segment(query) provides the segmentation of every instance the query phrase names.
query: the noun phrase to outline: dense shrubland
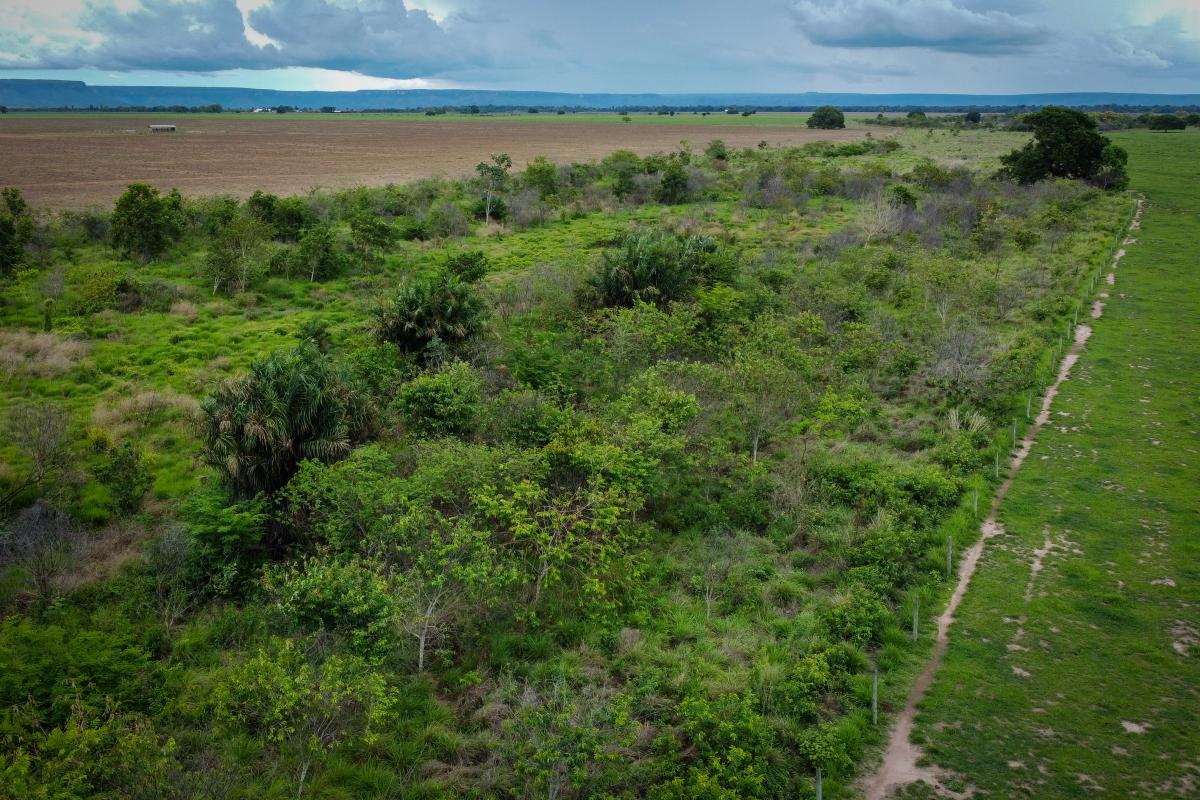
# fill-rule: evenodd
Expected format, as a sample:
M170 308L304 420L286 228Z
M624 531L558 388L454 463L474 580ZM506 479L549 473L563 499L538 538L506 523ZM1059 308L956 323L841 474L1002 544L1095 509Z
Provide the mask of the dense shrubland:
M859 143L734 151L720 143L644 158L622 151L590 164L483 162L475 178L285 197L183 199L134 186L114 211L45 216L6 193L7 269L0 344L6 438L0 493L7 519L0 545L1 797L551 797L751 798L809 796L819 766L830 796L846 796L855 765L880 734L869 723L870 668L882 671L885 716L925 649L905 636L914 596L928 609L944 591L945 534L970 535L969 489L981 487L1026 394L1040 386L1082 280L1104 253L1125 204L1077 180L1017 184L874 139Z

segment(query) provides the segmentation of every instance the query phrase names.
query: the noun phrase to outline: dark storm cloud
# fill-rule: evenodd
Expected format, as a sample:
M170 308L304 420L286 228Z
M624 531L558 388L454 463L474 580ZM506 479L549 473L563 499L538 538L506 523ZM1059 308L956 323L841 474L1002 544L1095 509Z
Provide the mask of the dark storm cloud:
M1048 31L1019 17L1015 10L1027 7L1027 3L1013 4L1014 11L985 8L980 3L954 2L950 0L800 0L792 5L792 14L799 29L813 43L825 46L855 48L923 48L969 54L1004 54L1023 50L1046 41Z
M447 69L486 64L488 59L462 39L451 34L424 11L407 8L403 0L370 0L346 6L322 0L273 0L249 13L250 26L273 41L260 47L248 40L242 14L233 0L142 0L139 6L126 13L111 5L89 4L80 21L80 28L101 37L98 44L44 53L27 65L45 68L95 67L120 70L146 69L205 72L237 68L260 69L300 66L359 72L381 77L402 78L432 75Z

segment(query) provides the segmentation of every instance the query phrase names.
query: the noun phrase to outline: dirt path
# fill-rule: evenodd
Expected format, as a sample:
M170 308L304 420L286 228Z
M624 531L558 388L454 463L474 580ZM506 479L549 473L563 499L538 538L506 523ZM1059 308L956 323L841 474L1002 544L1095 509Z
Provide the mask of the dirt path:
M1081 324L1076 327L1073 345L1062 360L1055 381L1046 391L1039 413L1021 441L1009 464L1005 479L994 494L988 515L981 527L981 536L965 553L959 563L958 580L947 606L937 620L937 633L933 653L911 688L904 707L897 717L882 761L876 772L859 783L862 794L867 800L883 800L896 790L909 784L924 780L941 796L963 800L974 795L974 789L969 787L963 792L952 791L942 783L943 772L934 766L918 765L923 753L911 740L917 706L923 698L942 664L948 644L948 633L956 611L964 596L987 541L1004 530L998 519L999 507L1010 489L1017 472L1029 454L1039 432L1050 418L1051 406L1062 383L1069 375L1092 332L1090 325ZM1109 286L1115 282L1115 271L1126 250L1122 249L1115 253L1107 279ZM1143 200L1138 199L1130 230L1140 229ZM1098 318L1102 309L1093 307L1092 318Z

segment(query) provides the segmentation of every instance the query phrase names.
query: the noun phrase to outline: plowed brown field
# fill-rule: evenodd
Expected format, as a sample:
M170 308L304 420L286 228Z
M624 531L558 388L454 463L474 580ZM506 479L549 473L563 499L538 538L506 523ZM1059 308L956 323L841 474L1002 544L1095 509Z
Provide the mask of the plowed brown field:
M723 138L731 147L750 147L762 140L777 145L860 138L862 130L812 131L800 125L614 124L610 121L535 121L491 118L473 120L401 119L314 119L243 115L167 119L163 117L78 115L24 117L0 117L0 185L18 186L34 206L68 208L111 204L130 181L145 182L164 189L175 187L187 195L231 194L245 196L258 188L281 194L301 192L314 187L333 188L404 181L437 175L457 177L468 173L492 152L508 152L519 169L539 154L558 162L596 159L622 147L644 155L677 147L682 138L699 147L712 138ZM178 123L177 133L150 134L145 127L151 123Z

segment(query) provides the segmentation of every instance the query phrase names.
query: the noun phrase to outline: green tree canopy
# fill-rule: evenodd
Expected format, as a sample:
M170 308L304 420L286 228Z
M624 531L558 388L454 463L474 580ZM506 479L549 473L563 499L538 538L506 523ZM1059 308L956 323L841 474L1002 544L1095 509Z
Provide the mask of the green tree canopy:
M1024 122L1033 129L1033 140L1021 148L1001 157L1003 173L1020 183L1032 183L1050 177L1060 177L1093 180L1104 170L1111 171L1122 159L1112 150L1106 160L1105 151L1107 147L1117 147L1098 132L1095 120L1081 111L1063 107L1049 106L1025 116ZM1110 185L1121 184L1120 180L1109 174Z
M124 255L146 262L160 255L181 235L183 226L182 199L174 190L163 198L157 189L141 183L129 184L128 190L117 200L111 219L110 237L113 247Z
M806 124L809 128L826 129L841 129L845 127L845 122L843 113L835 107L830 105L826 105L816 108L808 119Z

